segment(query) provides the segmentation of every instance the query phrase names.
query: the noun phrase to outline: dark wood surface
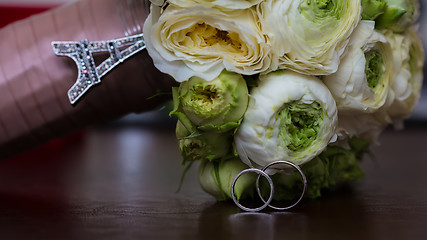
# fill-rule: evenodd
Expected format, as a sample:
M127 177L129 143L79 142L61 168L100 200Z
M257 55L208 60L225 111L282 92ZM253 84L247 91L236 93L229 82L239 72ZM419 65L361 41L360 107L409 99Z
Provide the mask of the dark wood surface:
M202 191L197 182L197 167L193 168L186 178L181 192L175 193L183 169L180 165L180 155L174 136L174 130L169 125L145 127L138 126L116 127L89 130L58 143L53 143L40 149L0 162L0 239L232 239L427 239L427 127L414 127L398 132L388 130L380 137L381 145L374 148L375 159L366 158L362 164L366 174L365 178L345 187L326 194L320 199L313 201L304 201L289 212L244 213L231 202L219 203Z

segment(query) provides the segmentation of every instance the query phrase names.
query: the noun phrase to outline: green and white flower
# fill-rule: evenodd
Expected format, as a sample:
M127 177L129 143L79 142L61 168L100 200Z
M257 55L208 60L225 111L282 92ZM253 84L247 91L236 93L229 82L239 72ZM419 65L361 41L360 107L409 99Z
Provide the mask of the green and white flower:
M257 9L259 14L263 32L267 35L272 46L274 56L271 68L290 69L303 74L312 75L326 75L335 72L338 68L341 56L345 53L350 36L360 19L362 10L360 0L321 0L317 1L305 0L266 0L261 3Z
M240 74L223 71L215 80L207 81L198 77L194 77L180 84L179 88L173 88L174 108L171 114L176 115L185 127L192 133L198 130L205 132L225 132L235 128L239 125L247 107L249 99L248 94L248 89L245 80Z
M393 103L388 110L388 112L394 120L397 123L408 117L412 112L419 99L423 80L424 52L422 43L413 28L409 28L404 34L398 34L388 30L384 32L384 34L392 46L394 63L393 67L395 76L391 84L394 95Z
M330 141L334 139L337 120L337 112L334 99L325 85L317 78L313 76L307 76L289 71L277 71L260 77L259 85L251 91L251 101L245 114L244 119L235 135L235 146L239 155L243 162L250 166L255 165L264 166L274 161L283 160L289 161L299 165L309 161L323 151Z
M352 35L348 50L341 62L337 72L323 78L325 83L330 90L336 101L339 111L375 112L385 104L389 91L392 76L393 58L391 48L385 37L381 34L374 30L375 23L372 21L362 20L357 28Z

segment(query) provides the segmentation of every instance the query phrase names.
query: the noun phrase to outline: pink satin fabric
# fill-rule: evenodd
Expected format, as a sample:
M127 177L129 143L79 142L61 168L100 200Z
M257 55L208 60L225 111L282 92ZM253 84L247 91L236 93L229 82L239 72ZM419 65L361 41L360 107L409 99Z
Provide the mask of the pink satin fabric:
M123 0L81 0L12 24L0 30L0 159L45 143L54 138L66 135L74 131L90 125L115 118L131 112L140 112L152 109L165 99L158 98L146 99L160 92L170 92L173 82L155 69L146 51L139 53L117 67L102 79L102 83L94 87L73 107L68 101L67 92L77 79L77 70L75 64L70 58L57 56L52 52L51 41L79 41L86 38L90 41L107 40L122 37L129 33L129 29L139 29L144 24L139 20L136 26L129 26L123 17L123 11L136 11L128 9L123 9ZM137 10L136 14L144 14L137 19L145 19L146 10L142 11Z

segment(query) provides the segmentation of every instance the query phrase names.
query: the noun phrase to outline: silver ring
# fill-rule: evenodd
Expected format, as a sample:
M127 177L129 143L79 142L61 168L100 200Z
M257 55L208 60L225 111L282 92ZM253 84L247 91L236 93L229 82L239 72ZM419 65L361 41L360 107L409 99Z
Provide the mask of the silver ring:
M254 212L260 211L267 207L271 202L273 198L274 192L274 186L272 180L269 176L268 174L261 170L254 168L249 168L251 169L246 169L240 172L234 179L231 186L231 195L233 200L238 207L245 211ZM238 179L242 175L246 173L249 172L254 172L258 174L258 180L262 174L268 181L270 185L270 195L267 201L266 201L262 198L261 198L264 203L263 205L257 208L250 208L246 207L241 204L240 204L235 195L235 190L234 192L235 185Z
M289 209L297 205L303 198L305 194L307 186L307 180L305 175L301 169L296 165L290 162L286 161L276 161L269 164L262 169L263 173L264 172L269 168L272 166L279 164L284 164L289 165L296 169L298 171L302 178L303 182L303 190L300 196L297 201L290 205L286 207L278 207L274 206L269 203L268 206L276 210L280 210L281 211ZM268 203L268 199L267 201L262 197L259 185L260 176L259 175L256 184L257 191L259 196L264 203Z

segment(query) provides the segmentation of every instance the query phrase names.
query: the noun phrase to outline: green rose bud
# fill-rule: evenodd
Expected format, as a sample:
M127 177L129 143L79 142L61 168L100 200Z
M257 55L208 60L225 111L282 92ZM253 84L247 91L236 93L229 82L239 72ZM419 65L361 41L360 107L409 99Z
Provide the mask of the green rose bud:
M387 6L383 14L379 16L376 20L376 28L381 29L389 29L395 32L402 32L414 23L417 19L419 15L419 5L418 1L414 0L383 0L386 2Z
M299 174L296 171L295 173L289 174L277 173L271 176L271 178L273 181L275 188L274 200L279 201L294 201L299 198L301 193L303 190L303 180ZM314 199L321 196L321 190L325 188L325 184L327 179L328 173L327 165L318 157L316 157L308 163L301 165L304 173L309 183L306 190L305 197L310 199ZM266 182L262 181L261 189L264 196L268 196L268 186Z
M335 146L328 146L328 148L318 156L309 162L300 166L306 176L308 183L305 198L314 199L320 197L323 190L337 186L361 178L364 174L361 169L359 162L364 154L368 152L369 142L359 138L348 139L349 150ZM271 176L274 183L275 189L274 200L279 201L294 201L300 196L303 186L302 178L298 173L291 175L277 173ZM261 189L268 187L265 182L262 182ZM264 190L262 194L267 194Z
M245 112L249 101L247 85L244 79L240 74L224 71L212 81L207 81L198 77L193 77L181 84L178 89L174 89L173 93L175 109L170 113L177 116L189 131L201 130L207 132L225 132L238 127Z
M385 0L362 0L361 2L363 10L362 15L362 19L365 20L375 20L378 16L382 15L385 12L387 4L383 1Z
M204 161L201 165L199 171L199 181L203 190L215 197L219 201L231 199L231 185L235 177L243 170L249 168L237 158L230 159L219 162L214 162ZM253 197L257 175L248 173L241 175L235 185L235 194L237 199L248 197Z
M219 185L218 180L218 163L214 163L209 161L203 161L199 168L198 177L200 185L205 192L211 195L217 199L219 201L223 201L227 199L226 195L224 194Z
M202 160L206 160L211 161L221 159L228 155L232 155L231 147L232 145L231 140L231 135L215 133L196 133L192 135L184 126L179 120L176 127L176 135L179 142L179 148L180 148L183 160L182 159L182 164L193 161Z
M328 163L328 171L327 182L326 186L334 186L356 180L364 176L359 164L359 159L357 158L358 152L354 149L348 150L338 147L331 147L320 156L319 156L324 163Z

